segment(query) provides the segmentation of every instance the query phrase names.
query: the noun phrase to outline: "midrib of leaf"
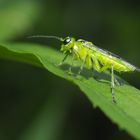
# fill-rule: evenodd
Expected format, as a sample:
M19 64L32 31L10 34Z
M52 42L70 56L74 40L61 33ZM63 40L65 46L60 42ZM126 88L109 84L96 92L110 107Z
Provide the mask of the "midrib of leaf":
M54 74L58 76L66 79L73 82L74 83L82 90L89 99L93 105L98 107L115 123L117 123L120 128L124 129L134 136L138 139L140 139L140 109L139 111L140 105L139 101L140 99L140 91L137 89L129 85L124 85L120 87L117 87L115 91L116 93L117 100L117 104L113 104L112 101L109 84L100 82L95 80L91 77L87 78L82 75L77 77L78 78L68 75L66 71L55 65L61 61L61 60L63 56L59 53L58 52L48 48L42 47L40 45L26 44L6 44L0 46L0 57L24 62L24 63L28 63L41 67L43 67L48 70Z

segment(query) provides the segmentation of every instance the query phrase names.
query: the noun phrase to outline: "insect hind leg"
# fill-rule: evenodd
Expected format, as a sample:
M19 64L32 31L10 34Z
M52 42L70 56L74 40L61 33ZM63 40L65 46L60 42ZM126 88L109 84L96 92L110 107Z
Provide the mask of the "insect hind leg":
M114 73L114 69L112 65L111 67L111 89L112 99L113 103L116 103L115 94L114 90L115 86L115 82Z

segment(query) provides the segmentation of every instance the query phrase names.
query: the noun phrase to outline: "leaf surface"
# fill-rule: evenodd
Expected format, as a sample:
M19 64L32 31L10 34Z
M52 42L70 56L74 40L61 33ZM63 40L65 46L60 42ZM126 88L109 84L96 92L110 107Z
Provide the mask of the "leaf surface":
M95 73L99 79L102 79L102 81L96 80L92 77L92 74L90 70L84 69L84 70L81 75L77 76L75 76L79 68L79 63L76 63L74 67L72 69L74 74L72 75L68 74L67 71L70 65L71 60L69 57L65 64L61 66L57 66L63 58L65 56L58 51L52 49L46 46L37 45L33 44L2 44L4 45L0 45L0 58L18 61L38 66L47 70L56 75L69 81L70 81L79 87L88 98L94 107L99 107L104 113L106 115L115 123L119 126L119 128L126 130L127 132L133 136L138 139L140 139L140 101L140 91L134 87L128 84L122 80L123 79L117 78L122 82L123 82L123 85L119 86L118 85L115 89L117 103L116 104L112 103L112 98L110 90L110 86L109 82L110 76L107 74L102 73L102 74Z

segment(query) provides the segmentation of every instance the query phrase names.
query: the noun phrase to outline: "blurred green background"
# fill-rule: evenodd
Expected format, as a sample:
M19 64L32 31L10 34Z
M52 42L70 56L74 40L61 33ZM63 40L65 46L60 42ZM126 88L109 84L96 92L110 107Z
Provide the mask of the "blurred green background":
M4 60L0 60L0 140L92 140L96 139L119 140L135 140L131 136L124 131L122 131L114 124L98 109L93 109L92 105L80 90L69 82L59 78L50 73L36 67L24 64ZM47 35L54 35L63 37L68 36L72 36L91 41L96 45L118 54L136 66L140 66L139 51L140 53L140 2L136 0L131 1L127 0L105 0L76 0L35 0L0 0L0 42L30 42L42 44L46 44L59 51L60 47L60 43L54 40L38 39L27 39L27 36L40 34ZM140 88L140 73L132 73L130 74L122 74L123 78L136 87Z

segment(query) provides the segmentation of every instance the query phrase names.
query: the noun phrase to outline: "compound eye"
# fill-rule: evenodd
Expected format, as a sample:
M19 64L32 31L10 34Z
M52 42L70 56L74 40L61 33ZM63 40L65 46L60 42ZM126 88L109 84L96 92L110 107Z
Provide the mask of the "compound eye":
M68 44L71 40L71 38L67 37L69 38L67 38L63 41L64 45Z

